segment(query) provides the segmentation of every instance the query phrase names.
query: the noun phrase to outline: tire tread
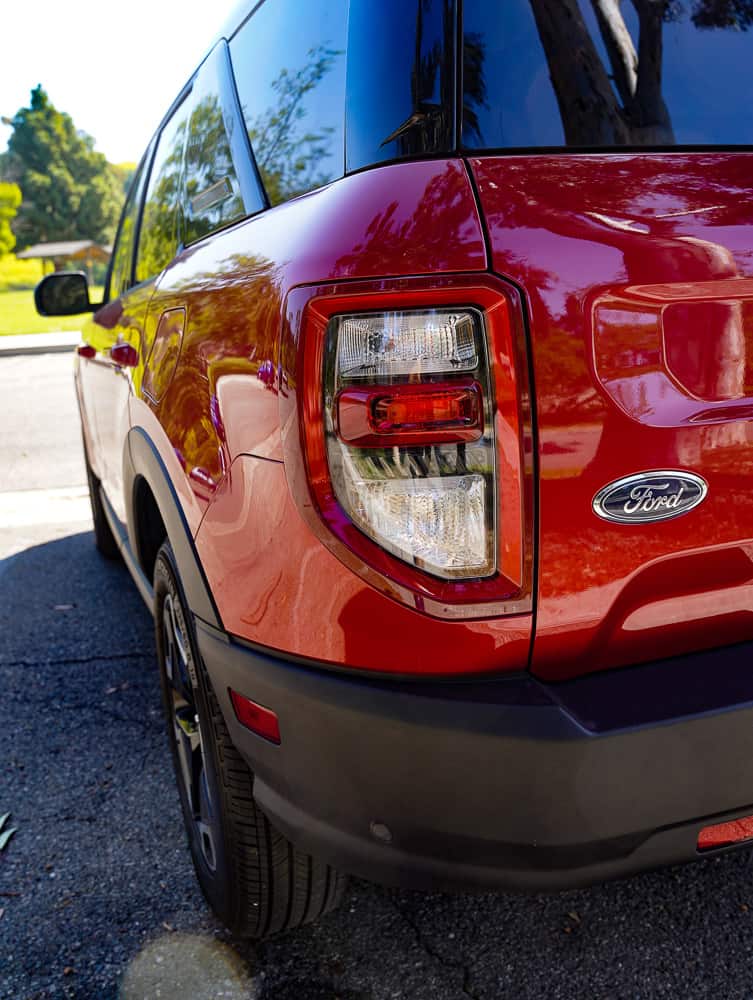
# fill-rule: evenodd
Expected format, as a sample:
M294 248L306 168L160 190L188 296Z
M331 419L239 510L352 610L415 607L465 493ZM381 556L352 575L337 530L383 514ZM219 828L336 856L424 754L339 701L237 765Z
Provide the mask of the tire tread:
M253 796L253 773L232 742L209 678L192 642L197 672L208 716L222 800L221 807L227 826L226 847L235 888L230 912L220 914L232 932L257 940L302 926L335 909L340 903L348 880L328 865L300 850L275 828L256 803ZM157 558L155 570L155 591L158 575L167 572L177 578L169 546L165 543Z

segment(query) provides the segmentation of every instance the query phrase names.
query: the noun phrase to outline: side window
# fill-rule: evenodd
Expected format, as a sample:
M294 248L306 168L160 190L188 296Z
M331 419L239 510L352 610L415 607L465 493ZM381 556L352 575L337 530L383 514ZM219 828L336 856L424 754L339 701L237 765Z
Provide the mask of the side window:
M143 192L144 183L151 154L151 145L132 179L123 211L113 252L108 285L107 299L114 299L123 294L132 285L133 265L133 253L140 206Z
M178 224L188 101L184 100L164 126L159 136L148 183L141 222L136 265L136 282L142 282L159 274L175 256L180 240Z
M305 5L296 0L266 0L230 41L230 52L242 110L256 163L270 203L274 205L311 190L342 176L344 171L345 60L348 0L310 0Z
M239 113L228 60L227 43L221 40L202 65L193 85L185 154L184 187L184 221L183 242L187 244L264 207L264 199L251 163Z

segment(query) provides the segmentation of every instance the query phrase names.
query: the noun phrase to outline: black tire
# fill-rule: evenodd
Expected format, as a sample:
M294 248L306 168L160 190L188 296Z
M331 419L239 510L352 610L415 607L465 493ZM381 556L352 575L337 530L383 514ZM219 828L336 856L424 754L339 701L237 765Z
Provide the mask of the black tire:
M211 908L233 934L258 940L303 925L334 909L341 900L347 879L326 864L299 850L273 827L253 799L253 774L231 741L216 697L198 652L169 542L165 542L157 555L154 577L156 643L167 729L191 855L201 888ZM198 748L190 743L198 737Z
M84 441L84 458L91 506L96 549L107 559L114 560L120 557L120 550L106 516L100 492L100 481L95 475L90 465L85 443Z

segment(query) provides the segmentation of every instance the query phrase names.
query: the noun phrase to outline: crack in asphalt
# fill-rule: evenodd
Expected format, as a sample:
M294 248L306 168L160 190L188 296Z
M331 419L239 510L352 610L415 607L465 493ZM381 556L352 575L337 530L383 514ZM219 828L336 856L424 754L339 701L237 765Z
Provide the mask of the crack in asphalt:
M86 713L95 713L106 716L111 720L129 725L138 726L145 734L156 730L156 715L133 715L127 712L119 711L117 705L102 700L98 693L95 696L98 700L62 700L54 694L50 695L43 693L37 696L27 694L22 698L16 695L7 696L8 703L23 703L28 704L31 700L43 709L66 713L66 727L69 732L92 724Z
M482 1000L481 996L471 986L472 971L470 965L462 959L455 961L449 958L433 947L425 937L419 923L390 895L390 901L393 907L406 924L410 927L421 950L433 960L446 968L462 972L463 978L461 987L464 995L473 1000Z
M9 667L33 667L85 665L96 662L110 662L143 658L148 656L148 652L142 650L137 652L129 652L110 654L99 654L83 657L68 657L52 659L29 660L25 659L12 661L6 661L0 660L0 668Z

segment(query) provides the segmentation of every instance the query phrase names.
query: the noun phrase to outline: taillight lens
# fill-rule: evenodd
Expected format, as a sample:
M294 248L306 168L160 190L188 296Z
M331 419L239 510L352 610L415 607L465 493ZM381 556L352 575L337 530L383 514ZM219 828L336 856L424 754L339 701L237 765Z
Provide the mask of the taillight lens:
M329 321L325 354L324 413L327 458L335 497L348 515L363 533L404 561L440 578L451 580L489 577L496 572L496 471L492 390L483 315L476 309L438 309L335 316Z

